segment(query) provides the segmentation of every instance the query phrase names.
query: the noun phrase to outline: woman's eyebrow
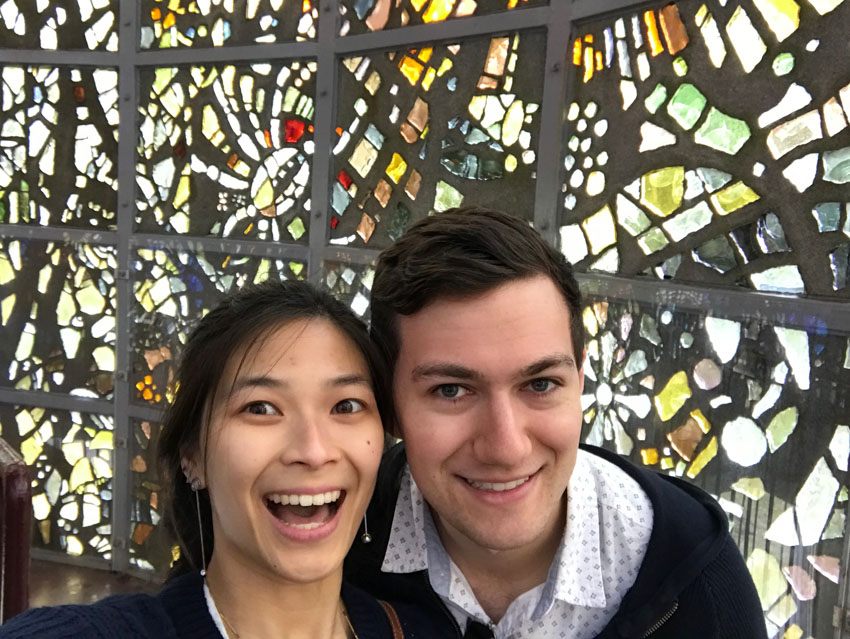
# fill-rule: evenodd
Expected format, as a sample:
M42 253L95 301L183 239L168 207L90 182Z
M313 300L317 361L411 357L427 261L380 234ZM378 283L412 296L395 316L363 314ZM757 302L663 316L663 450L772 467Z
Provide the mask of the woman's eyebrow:
M364 385L371 389L372 385L370 378L361 374L355 373L350 374L341 375L328 380L325 385L333 388L352 385Z
M247 377L240 377L231 385L230 394L231 396L246 388L284 388L289 385L286 381L267 376L251 376Z

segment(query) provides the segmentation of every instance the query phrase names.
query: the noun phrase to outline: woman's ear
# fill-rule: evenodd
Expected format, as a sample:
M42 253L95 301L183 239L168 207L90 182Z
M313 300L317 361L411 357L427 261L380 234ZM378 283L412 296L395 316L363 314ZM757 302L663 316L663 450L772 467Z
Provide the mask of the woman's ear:
M187 482L191 487L195 491L206 488L206 484L200 464L196 463L194 455L189 455L185 454L181 456L181 469L185 477Z

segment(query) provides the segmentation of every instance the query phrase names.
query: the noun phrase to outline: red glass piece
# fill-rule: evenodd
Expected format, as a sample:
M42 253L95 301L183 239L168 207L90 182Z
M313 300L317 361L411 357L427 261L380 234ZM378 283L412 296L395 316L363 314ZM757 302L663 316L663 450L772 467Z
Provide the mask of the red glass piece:
M339 181L346 190L351 186L352 180L344 170L341 170L337 177Z
M305 130L305 125L304 121L287 119L285 123L285 139L286 143L291 144L297 143L303 135Z
M339 219L335 216L333 216L330 221L330 226L332 229L336 229L339 223Z

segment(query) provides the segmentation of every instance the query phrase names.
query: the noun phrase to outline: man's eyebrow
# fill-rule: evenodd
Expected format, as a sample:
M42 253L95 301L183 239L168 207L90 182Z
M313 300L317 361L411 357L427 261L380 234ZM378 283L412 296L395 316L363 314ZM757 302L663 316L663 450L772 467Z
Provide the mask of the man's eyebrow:
M446 362L432 362L419 365L414 368L411 374L412 381L417 381L426 378L453 378L469 380L479 379L481 377L480 373L469 368L457 364Z
M565 354L557 354L545 357L521 369L520 373L520 377L532 377L541 373L549 369L561 366L577 368L573 357Z

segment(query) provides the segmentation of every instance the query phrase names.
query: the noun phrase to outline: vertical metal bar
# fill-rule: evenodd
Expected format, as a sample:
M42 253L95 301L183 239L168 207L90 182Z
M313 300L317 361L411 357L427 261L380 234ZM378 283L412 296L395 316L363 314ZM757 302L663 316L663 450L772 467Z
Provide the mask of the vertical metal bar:
M840 562L839 583L839 590L838 599L835 607L840 609L837 616L839 621L834 631L834 639L843 639L849 634L845 632L847 610L850 605L850 588L848 582L850 579L850 517L846 517L842 553Z
M130 276L130 243L134 222L135 164L137 92L136 60L139 8L136 0L120 0L119 52L118 56L119 78L118 210L117 219L116 328L116 370L114 386L114 437L112 495L112 570L124 572L129 568L129 552L131 493L131 482L128 445L130 434L128 409L129 401L131 305L132 294Z
M336 99L336 62L335 49L337 38L337 8L335 0L321 0L319 7L317 75L315 100L314 151L311 178L311 215L309 237L309 245L310 249L308 271L309 279L315 283L320 281L323 252L327 243L330 201L330 183L331 167L333 162L332 147L334 128L333 123Z
M537 176L535 196L534 226L550 244L557 244L557 221L560 204L560 172L562 131L564 119L564 91L569 65L565 62L571 29L572 0L551 0L551 13L547 34L547 45L544 72L544 85L541 109L541 121L537 163Z

